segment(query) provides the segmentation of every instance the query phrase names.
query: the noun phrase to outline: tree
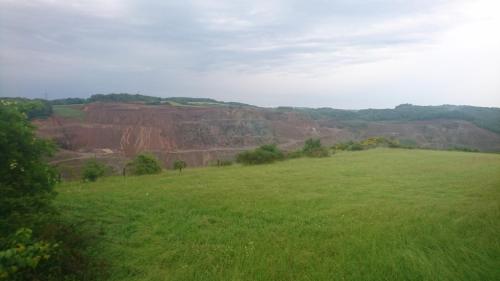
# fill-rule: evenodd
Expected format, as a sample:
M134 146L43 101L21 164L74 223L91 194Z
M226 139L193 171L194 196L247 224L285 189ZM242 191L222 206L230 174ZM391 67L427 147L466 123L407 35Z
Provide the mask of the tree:
M104 176L106 172L106 166L103 164L94 159L91 159L86 162L84 166L83 171L82 179L84 180L93 182L97 180L97 178Z
M39 229L50 220L54 212L49 203L55 194L53 188L57 180L55 170L44 161L46 157L52 154L55 148L51 142L37 138L34 129L22 107L8 101L0 100L0 237L0 279L19 280L40 280L34 277L35 270L41 262L50 258L49 254L56 245L41 241L31 235L34 229Z
M140 154L135 157L133 161L128 164L129 168L131 168L132 173L136 175L155 174L160 173L162 169L161 165L159 161L156 157L151 154L149 154L143 153L145 154Z
M8 102L0 101L0 218L0 233L4 234L13 232L24 223L28 222L28 217L43 210L48 207L51 198L55 195L53 188L57 180L56 171L43 160L55 151L55 147L51 142L37 138L33 127L29 121L26 114L20 111L18 107Z
M186 162L185 162L181 160L175 160L173 164L173 165L174 170L179 170L179 173L181 173L183 168L186 168L187 166Z
M44 119L52 115L53 111L52 106L48 101L39 99L15 98L2 98L1 101L4 105L8 105L15 108L19 111L25 114L29 120L40 118L38 119Z

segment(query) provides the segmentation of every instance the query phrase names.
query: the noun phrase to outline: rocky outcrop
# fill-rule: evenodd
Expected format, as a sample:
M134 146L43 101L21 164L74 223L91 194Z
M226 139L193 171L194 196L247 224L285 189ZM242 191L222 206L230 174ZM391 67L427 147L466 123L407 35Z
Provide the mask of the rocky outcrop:
M298 112L252 107L231 107L227 106L201 107L115 103L92 103L81 108L85 113L84 119L55 116L48 119L35 121L40 135L53 139L65 150L84 155L93 155L99 157L114 157L125 159L145 151L154 153L168 165L177 159L183 159L190 166L208 165L219 159L230 159L239 152L267 143L275 143L285 149L294 149L301 146L303 141L310 137L319 137L327 144L354 139L362 139L373 136L384 136L415 141L420 146L440 148L459 146L474 148L487 151L500 151L500 136L466 121L454 120L437 120L398 122L340 122L333 120L315 120L304 114Z

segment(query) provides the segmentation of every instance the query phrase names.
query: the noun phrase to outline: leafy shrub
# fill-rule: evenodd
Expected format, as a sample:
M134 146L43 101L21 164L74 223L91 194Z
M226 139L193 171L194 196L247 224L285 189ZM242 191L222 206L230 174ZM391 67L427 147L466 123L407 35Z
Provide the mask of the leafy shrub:
M329 156L329 152L328 148L322 146L320 139L312 139L313 138L306 140L306 141L302 150L303 154L309 157L325 157Z
M348 151L360 151L364 149L364 148L361 144L357 142L353 142L353 143L349 145L346 149Z
M162 169L161 165L158 159L154 156L150 154L140 154L135 157L133 161L128 164L128 166L133 174L137 175L154 174L160 173Z
M179 170L179 173L181 173L183 168L186 168L187 167L187 163L181 160L175 160L173 164L173 169L175 170Z
M359 142L349 141L335 144L332 148L336 150L356 151L373 148L380 147L400 148L404 147L398 140L388 139L384 137L370 137Z
M280 160L284 160L284 155L282 151L278 149L275 144L270 144L268 145L264 145L254 150L250 151L246 151L241 153L237 155L236 160L239 163L250 165L259 164L271 163Z
M47 261L56 250L59 244L53 244L43 241L35 241L32 236L32 230L27 228L21 228L9 239L8 248L4 250L0 251L0 279L17 280L30 280L34 278L36 274L34 271L36 270L40 263Z
M88 160L85 164L83 170L83 174L82 176L83 180L93 182L97 180L97 178L104 176L106 172L106 166L103 164L94 159L90 160Z
M386 142L385 138L377 137L370 137L360 142L361 146L363 146L364 149L373 148L385 144Z

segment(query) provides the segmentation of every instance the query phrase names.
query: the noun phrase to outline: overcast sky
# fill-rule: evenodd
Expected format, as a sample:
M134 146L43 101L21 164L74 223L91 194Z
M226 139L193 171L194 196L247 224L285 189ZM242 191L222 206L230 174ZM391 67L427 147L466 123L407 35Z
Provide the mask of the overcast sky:
M86 97L96 93L124 92L160 96L209 97L226 101L237 101L263 106L296 106L348 108L383 108L405 103L425 105L448 104L463 104L500 107L500 1L494 0L303 0L199 1L121 0L0 0L0 96L20 96L42 98L47 94L50 99L66 97Z

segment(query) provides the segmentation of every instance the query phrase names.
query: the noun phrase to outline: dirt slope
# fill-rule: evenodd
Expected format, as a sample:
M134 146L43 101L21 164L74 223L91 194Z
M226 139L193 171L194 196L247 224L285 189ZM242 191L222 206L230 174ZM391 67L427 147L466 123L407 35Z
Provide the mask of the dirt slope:
M361 139L372 136L385 136L413 140L421 146L441 148L453 146L462 146L489 151L500 150L500 136L466 121L438 120L407 122L382 122L342 123L330 120L314 120L300 113L294 112L281 112L271 109L248 107L191 107L114 103L92 103L78 109L84 112L84 118L77 118L54 116L46 120L35 121L41 136L52 138L64 149L73 153L71 157L59 157L58 162L84 160L90 155L99 157L125 159L144 151L155 153L169 166L174 159L184 159L190 166L207 165L219 159L229 159L240 151L252 148L262 144L275 143L286 149L293 149L302 145L302 141L310 137L320 137L327 144L353 139Z

